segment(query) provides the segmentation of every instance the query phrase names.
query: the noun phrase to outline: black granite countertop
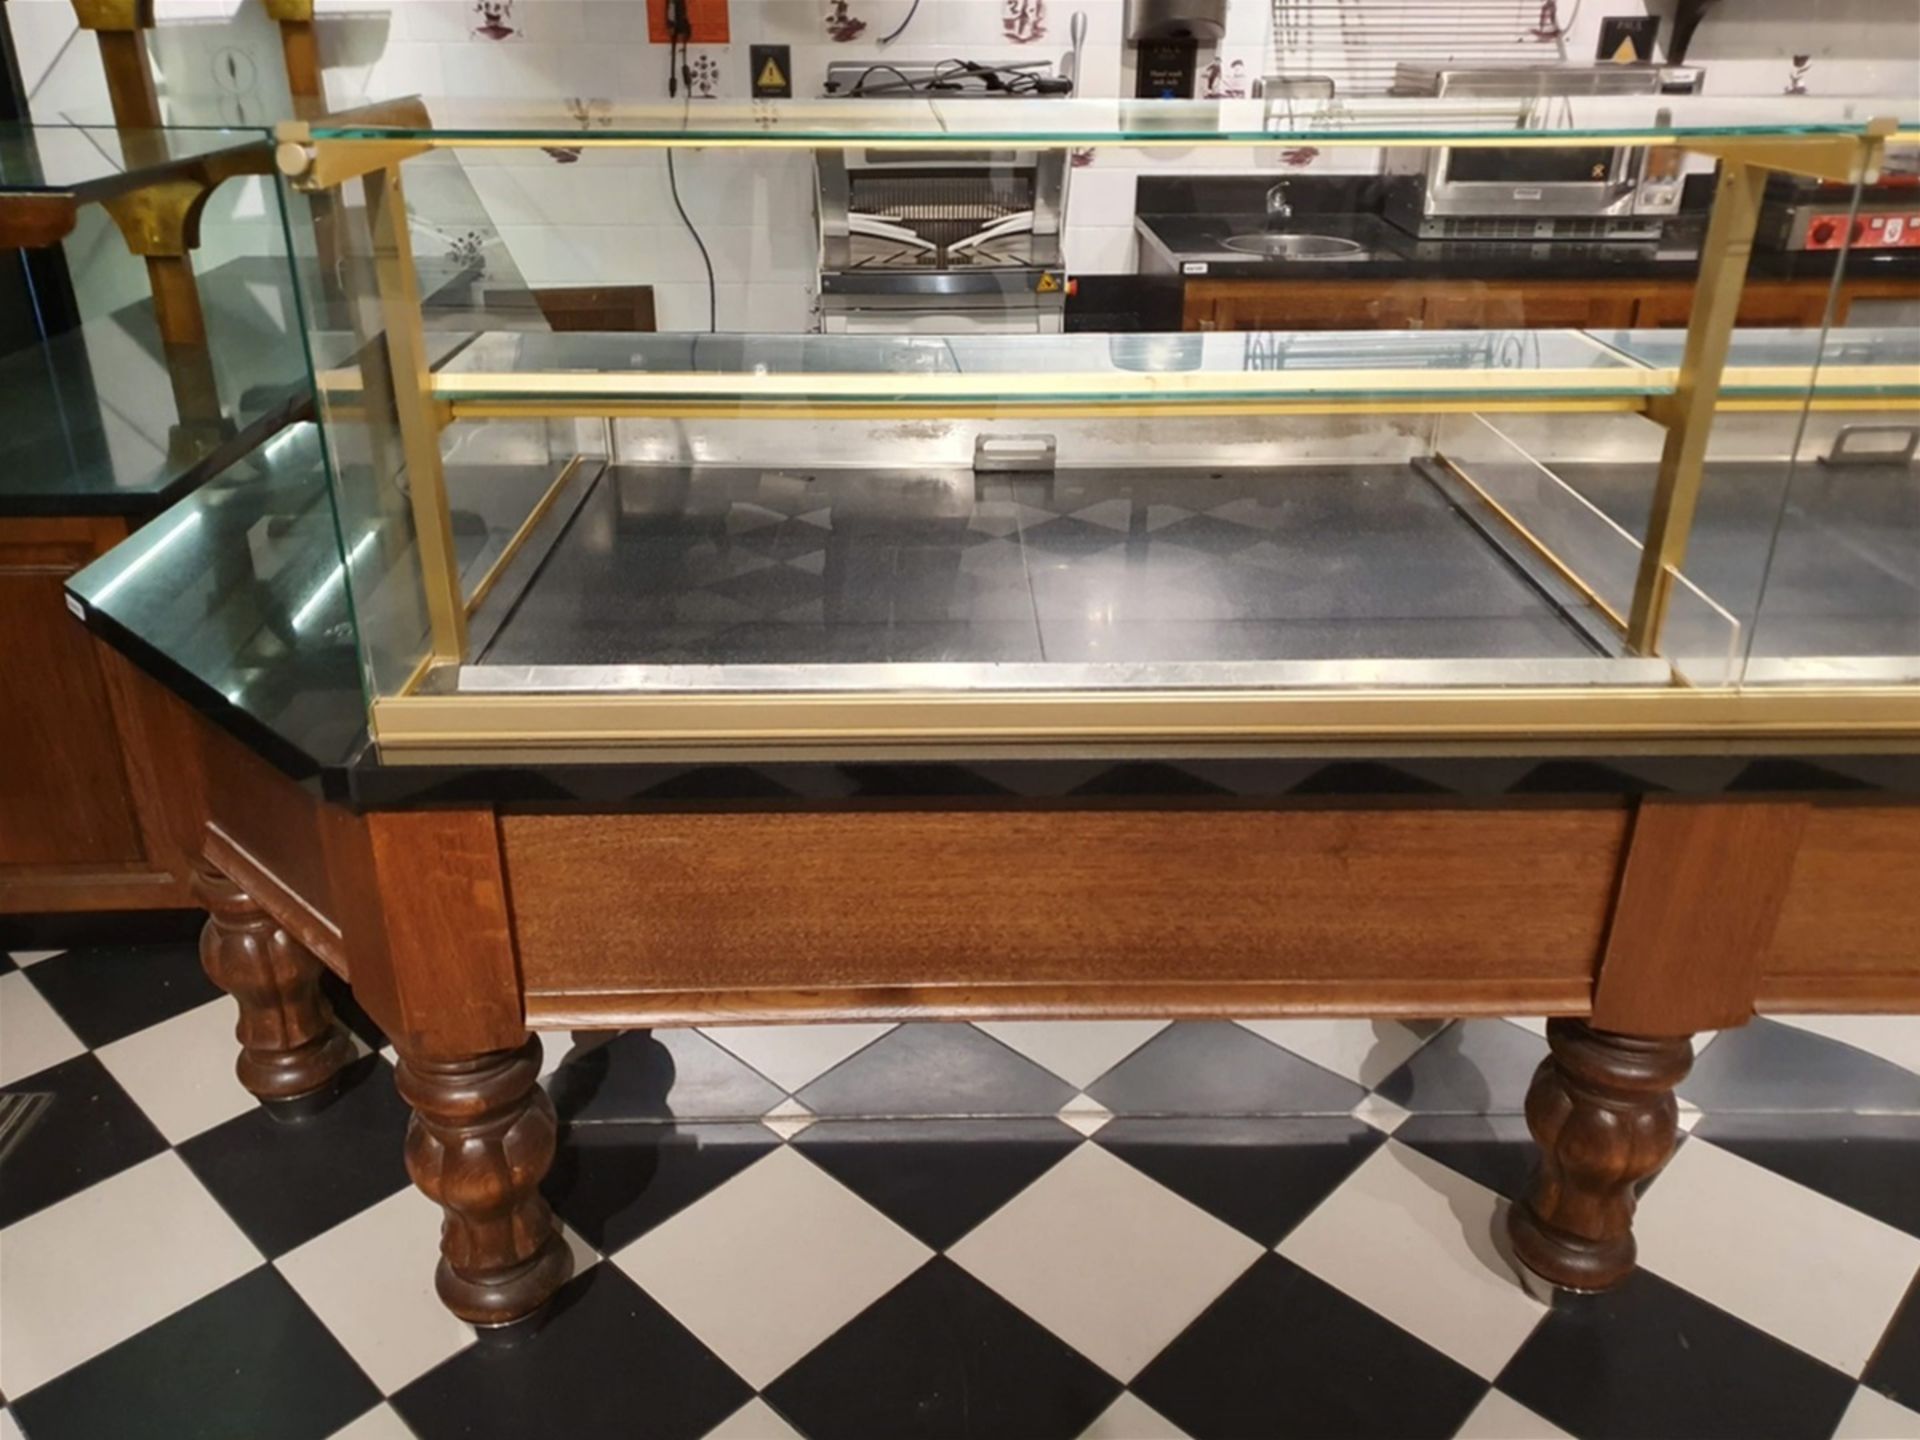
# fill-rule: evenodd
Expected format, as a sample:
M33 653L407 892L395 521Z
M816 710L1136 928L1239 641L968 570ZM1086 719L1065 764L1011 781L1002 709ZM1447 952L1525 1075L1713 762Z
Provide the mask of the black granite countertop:
M1248 279L1439 279L1586 280L1689 279L1697 272L1700 224L1686 219L1674 225L1663 241L1419 241L1373 213L1302 213L1272 228L1285 232L1330 236L1357 241L1365 248L1354 255L1309 260L1262 257L1228 249L1224 242L1231 236L1268 229L1264 213L1229 212L1210 214L1141 214L1135 222L1144 246L1156 246L1183 275ZM1749 275L1770 279L1823 278L1832 274L1836 257L1832 253L1755 250ZM1848 260L1849 277L1920 278L1920 251L1852 254Z

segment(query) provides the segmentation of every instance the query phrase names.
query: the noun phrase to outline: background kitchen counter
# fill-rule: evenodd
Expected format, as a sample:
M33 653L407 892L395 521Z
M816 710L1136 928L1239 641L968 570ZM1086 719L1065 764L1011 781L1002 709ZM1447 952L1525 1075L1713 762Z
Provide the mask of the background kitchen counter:
M1292 216L1273 223L1274 230L1352 239L1365 248L1351 255L1306 260L1264 257L1225 248L1227 237L1270 228L1263 204L1272 176L1142 182L1138 201L1139 270L1180 287L1180 323L1185 329L1462 327L1532 325L1684 326L1691 299L1705 212L1690 209L1659 242L1528 241L1420 241L1380 218L1378 181L1371 177L1296 178L1287 183ZM1820 324L1837 258L1835 253L1755 250L1740 318L1745 325L1795 326ZM1920 251L1849 254L1838 321L1844 323L1862 301L1920 304Z

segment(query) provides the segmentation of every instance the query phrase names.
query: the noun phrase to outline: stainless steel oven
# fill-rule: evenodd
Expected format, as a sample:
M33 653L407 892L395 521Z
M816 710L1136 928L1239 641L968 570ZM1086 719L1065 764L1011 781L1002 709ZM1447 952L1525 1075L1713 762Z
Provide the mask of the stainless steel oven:
M1391 222L1423 239L1659 239L1666 219L1679 212L1682 188L1680 152L1675 148L1569 144L1565 146L1502 145L1388 149L1384 169L1389 178L1385 212ZM1463 98L1511 98L1524 105L1583 96L1659 95L1694 92L1702 77L1698 69L1654 66L1607 65L1587 67L1505 67L1471 70L1401 67L1396 93Z

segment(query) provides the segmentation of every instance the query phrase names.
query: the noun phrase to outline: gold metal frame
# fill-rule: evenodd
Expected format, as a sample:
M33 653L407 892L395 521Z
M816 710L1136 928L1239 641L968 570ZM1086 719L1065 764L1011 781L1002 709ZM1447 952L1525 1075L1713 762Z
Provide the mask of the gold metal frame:
M433 375L427 370L399 171L402 160L436 148L521 148L538 140L401 135L390 138L315 138L307 125L282 126L278 164L301 189L324 189L364 176L432 636L417 676L465 658L467 613L490 589L573 472L561 472L467 603L455 568L438 433L453 420L597 416L612 418L947 418L1386 413L1512 410L1645 413L1668 431L1630 614L1601 606L1638 654L1658 654L1673 581L1685 557L1715 411L1849 406L1844 390L1913 383L1902 367L1866 367L1816 394L1812 371L1800 395L1721 397L1728 351L1766 176L1775 170L1854 182L1875 172L1893 124L1873 121L1858 138L1829 136L1654 140L1621 135L1619 144L1680 144L1723 162L1680 370L1642 371L1607 382L1583 371L1569 397L1545 376L1488 388L1486 375L1456 377L1460 395L1389 396L1406 374L1356 372L1355 385L1383 392L1374 399L1306 380L1301 392L1179 400L1203 382L1115 399L941 397L939 384L893 402L824 395L815 376L802 394L724 394L712 377L670 377L674 393L636 396L632 377ZM716 746L1107 742L1606 740L1725 741L1782 736L1810 739L1920 736L1920 688L1747 688L1627 687L1314 691L1040 692L728 694L420 694L412 682L402 694L372 701L371 728L381 744L399 750L472 746ZM639 148L819 148L819 138L578 138L568 144ZM870 148L978 147L978 137L862 140ZM1449 145L1566 144L1563 134L1436 140ZM1591 585L1512 522L1571 583L1598 602ZM1138 137L1129 146L1239 144L1242 140ZM1742 384L1795 382L1797 371L1737 372ZM1326 145L1377 144L1332 135ZM1884 408L1908 408L1920 402L1896 396Z

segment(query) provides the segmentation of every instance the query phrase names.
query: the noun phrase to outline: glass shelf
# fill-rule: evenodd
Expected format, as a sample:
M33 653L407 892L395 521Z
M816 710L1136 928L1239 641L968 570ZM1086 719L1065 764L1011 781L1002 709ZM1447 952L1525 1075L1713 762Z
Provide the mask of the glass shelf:
M914 407L959 405L1291 404L1316 401L1439 400L1468 395L1481 404L1491 395L1632 399L1672 389L1672 371L1651 369L1572 330L960 336L485 334L433 377L433 392L459 415L478 415L494 404L573 414L625 403L818 407Z
M163 178L169 171L265 146L269 133L263 130L223 129L165 130L119 130L105 126L63 126L0 124L0 199L7 194L72 194L83 200L97 200Z
M1920 116L1915 98L1843 99L1674 96L1526 98L1374 98L1327 101L1179 101L1046 98L941 100L872 98L738 102L596 102L582 118L576 104L436 98L423 101L429 122L389 112L375 118L344 116L315 121L308 132L314 140L418 140L441 144L898 145L1163 145L1304 143L1317 145L1578 143L1604 137L1655 143L1713 138L1854 136L1872 119L1890 117L1904 125Z

